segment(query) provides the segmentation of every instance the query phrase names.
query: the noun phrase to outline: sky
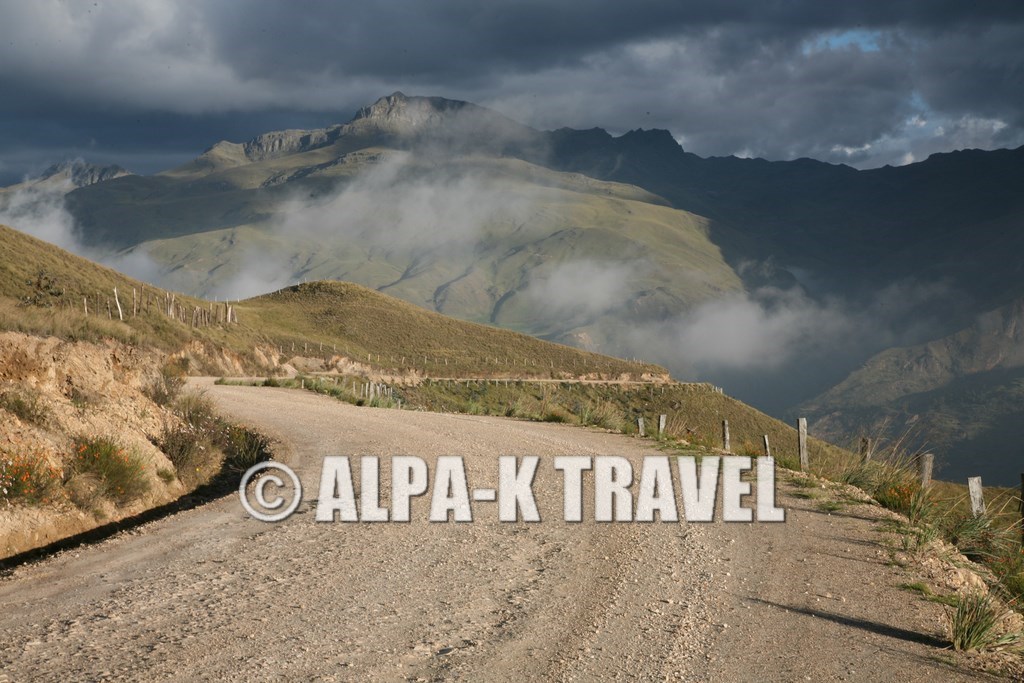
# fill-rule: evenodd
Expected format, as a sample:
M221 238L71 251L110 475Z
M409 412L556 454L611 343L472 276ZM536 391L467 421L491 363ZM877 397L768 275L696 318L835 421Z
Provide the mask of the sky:
M318 127L348 121L358 108L394 91L473 101L540 129L602 127L617 135L635 128L668 128L684 148L703 156L735 154L779 160L807 157L864 168L910 163L952 149L1014 147L1024 144L1024 1L889 0L885 2L822 2L818 0L596 1L458 0L298 3L282 1L62 0L0 0L0 184L10 184L68 157L117 164L139 173L152 173L188 161L219 140L243 141L268 130Z

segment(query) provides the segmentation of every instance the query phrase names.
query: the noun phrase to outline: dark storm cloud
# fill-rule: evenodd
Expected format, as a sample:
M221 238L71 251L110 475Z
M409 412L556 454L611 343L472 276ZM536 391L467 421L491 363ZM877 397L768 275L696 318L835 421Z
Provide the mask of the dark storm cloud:
M823 2L815 0L768 2L512 2L455 0L351 3L235 2L183 3L160 0L65 2L42 0L31 3L0 2L0 180L60 156L84 156L155 171L157 162L185 160L220 138L241 140L271 128L319 126L347 120L355 109L395 89L474 100L537 127L604 127L618 133L638 126L670 128L689 150L702 154L740 154L782 158L808 156L866 166L911 161L935 152L965 146L1016 146L1024 141L1024 2Z

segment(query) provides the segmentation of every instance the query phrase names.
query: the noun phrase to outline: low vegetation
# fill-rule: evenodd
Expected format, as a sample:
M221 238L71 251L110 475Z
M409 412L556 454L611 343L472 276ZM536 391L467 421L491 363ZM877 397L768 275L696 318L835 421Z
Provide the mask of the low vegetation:
M49 412L35 394L21 391L19 392L7 392L0 395L0 409L12 414L24 422L40 426L45 426L49 416Z
M55 467L41 454L15 453L0 450L0 503L7 505L15 504L40 505L54 501L59 495L61 488L61 478L59 470Z
M272 457L269 440L264 436L245 427L229 423L218 416L211 401L200 393L184 393L175 401L174 410L181 419L181 424L166 428L156 444L168 456L175 468L175 476L188 486L195 486L206 483L220 473L237 473Z
M110 500L122 505L130 503L142 497L149 489L150 482L147 472L148 464L140 454L124 448L112 439L104 437L90 437L82 436L75 440L73 455L70 464L70 480L84 476L87 481L98 483L97 493ZM82 481L76 483L76 492L80 492Z
M1006 609L991 594L975 591L963 595L958 601L949 618L949 628L951 641L955 650L963 651L985 650L1008 646L1014 646L1022 642L1024 635L1017 633L1003 633L999 627L1006 615Z

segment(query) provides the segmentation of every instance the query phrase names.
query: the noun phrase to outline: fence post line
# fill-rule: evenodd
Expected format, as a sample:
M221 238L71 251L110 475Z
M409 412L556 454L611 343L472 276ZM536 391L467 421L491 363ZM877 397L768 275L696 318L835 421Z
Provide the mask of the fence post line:
M802 417L798 419L798 445L800 468L802 472L807 472L809 468L807 429L807 419Z
M986 506L983 494L982 478L978 476L968 478L968 484L972 514L976 518L982 516L986 513Z
M731 444L728 420L723 419L722 424L722 428L723 450L727 453L731 452Z
M922 490L926 490L931 484L934 460L934 455L929 453L921 454L919 461L920 484Z

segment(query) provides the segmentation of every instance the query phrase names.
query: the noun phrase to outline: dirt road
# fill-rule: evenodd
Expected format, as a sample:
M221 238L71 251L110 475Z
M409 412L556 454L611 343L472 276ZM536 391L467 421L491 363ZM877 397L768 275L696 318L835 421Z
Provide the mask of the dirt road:
M286 446L283 458L302 476L307 502L286 522L269 524L249 519L235 496L146 525L133 532L22 568L0 581L0 680L134 680L601 680L922 681L970 679L943 663L932 639L941 632L941 609L895 588L906 577L888 563L871 519L820 513L808 501L782 497L790 515L786 524L570 524L561 521L562 479L550 462L556 455L622 455L634 460L655 452L646 441L577 428L491 418L363 408L295 390L210 385L207 390L225 413L270 432ZM367 455L464 455L470 484L496 485L498 455L541 455L535 488L542 523L498 523L496 503L474 503L474 523L428 523L427 501L415 500L411 523L315 523L312 510L323 455Z

